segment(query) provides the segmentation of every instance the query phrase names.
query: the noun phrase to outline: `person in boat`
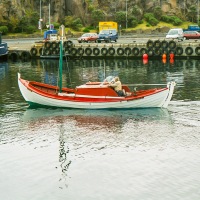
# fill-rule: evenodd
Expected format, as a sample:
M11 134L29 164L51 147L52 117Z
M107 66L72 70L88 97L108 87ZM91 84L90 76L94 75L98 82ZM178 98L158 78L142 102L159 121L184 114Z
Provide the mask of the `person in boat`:
M119 96L126 96L125 92L122 88L122 85L120 80L119 77L115 77L110 83L109 81L109 86L113 88L116 92L118 95Z

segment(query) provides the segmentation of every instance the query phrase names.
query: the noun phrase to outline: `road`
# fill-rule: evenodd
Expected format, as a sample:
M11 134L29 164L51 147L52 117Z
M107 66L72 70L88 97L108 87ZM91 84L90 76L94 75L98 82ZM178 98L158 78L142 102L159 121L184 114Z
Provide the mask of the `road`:
M21 38L17 39L5 39L2 41L7 42L9 48L13 50L15 49L18 50L30 50L32 45L36 42L37 42L41 41L42 43L43 38ZM113 44L142 44L147 43L148 40L154 40L152 41L158 40L163 41L161 40L165 40L165 37L161 36L155 36L151 37L147 35L145 37L145 35L142 37L135 37L126 36L128 37L122 36L124 37L119 37L117 43L114 42ZM69 38L75 45L80 43L77 42L77 38ZM184 41L179 41L182 42L186 42L188 43L197 42L197 40L186 40Z

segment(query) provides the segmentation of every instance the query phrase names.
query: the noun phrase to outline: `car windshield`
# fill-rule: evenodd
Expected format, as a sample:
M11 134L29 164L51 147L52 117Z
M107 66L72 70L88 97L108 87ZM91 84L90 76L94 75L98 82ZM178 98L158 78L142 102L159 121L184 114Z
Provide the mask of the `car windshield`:
M178 31L176 30L170 30L168 34L169 35L173 35L178 34Z
M112 30L103 30L99 33L102 34L114 34L116 32L114 30L110 31Z
M91 35L87 33L86 33L81 36L83 37L89 37Z

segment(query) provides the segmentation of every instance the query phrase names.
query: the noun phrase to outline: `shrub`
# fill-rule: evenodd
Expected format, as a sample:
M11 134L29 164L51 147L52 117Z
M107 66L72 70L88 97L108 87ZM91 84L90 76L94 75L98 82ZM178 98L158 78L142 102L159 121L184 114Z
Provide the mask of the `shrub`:
M152 26L148 23L145 25L148 27Z
M60 23L54 22L53 24L55 29L59 29L60 27Z
M149 24L153 26L157 25L159 22L154 16L152 13L146 13L144 16L144 17Z
M90 32L90 29L86 28L85 29L84 27L83 32L86 33Z
M167 23L172 23L174 25L181 25L182 24L182 20L179 18L175 16L169 16L163 15L161 18L161 20Z
M27 26L25 30L26 33L29 34L34 33L36 29L35 28L34 26Z
M8 32L8 27L6 26L0 26L0 33L1 31L2 35L6 35Z

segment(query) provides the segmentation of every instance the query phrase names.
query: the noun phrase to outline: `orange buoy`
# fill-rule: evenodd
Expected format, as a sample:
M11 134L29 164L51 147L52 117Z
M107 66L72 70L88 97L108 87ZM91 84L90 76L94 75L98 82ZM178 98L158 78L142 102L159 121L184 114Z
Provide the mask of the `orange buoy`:
M162 55L162 59L166 59L166 57L167 57L165 53Z
M170 55L169 53L170 59L174 59L174 53L170 53Z

